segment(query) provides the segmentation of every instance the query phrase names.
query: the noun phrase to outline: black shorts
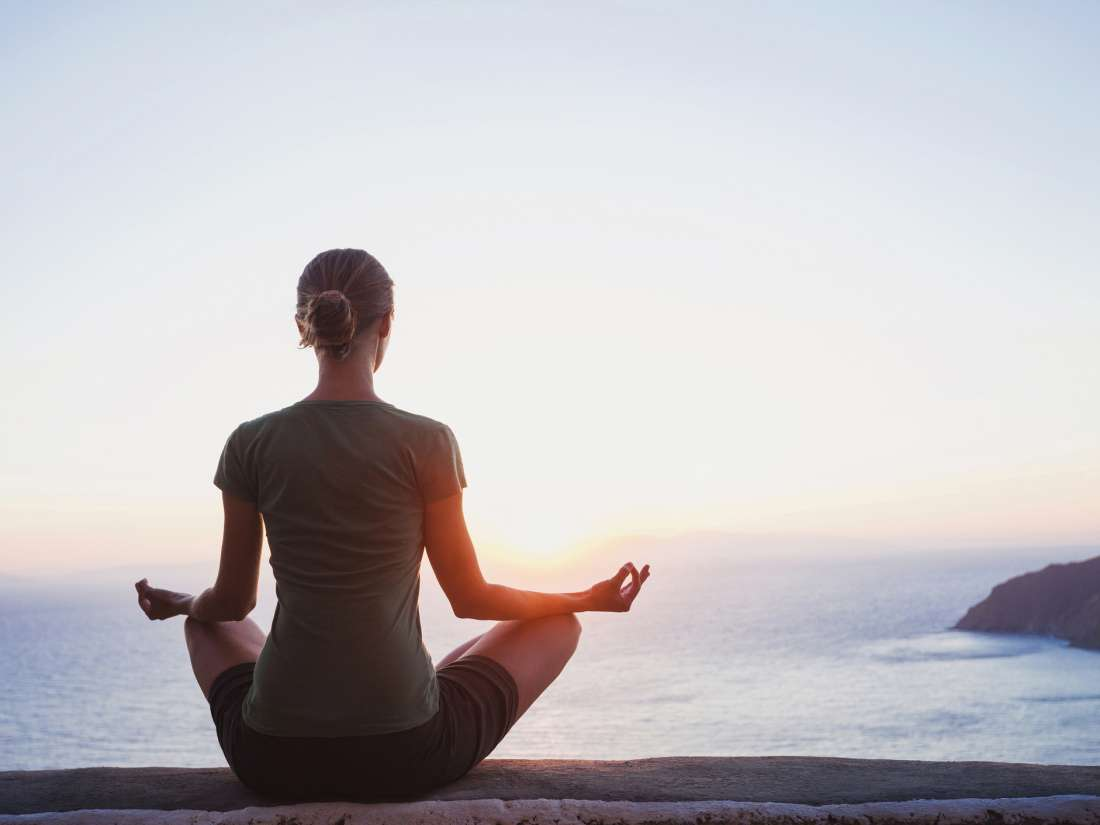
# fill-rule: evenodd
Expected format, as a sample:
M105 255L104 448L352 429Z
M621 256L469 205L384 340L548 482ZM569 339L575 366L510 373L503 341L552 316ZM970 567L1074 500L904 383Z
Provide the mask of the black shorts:
M480 655L466 655L438 670L439 710L429 721L411 729L390 733L341 737L292 737L263 734L247 726L242 719L242 703L252 682L255 662L238 663L219 674L210 687L209 702L220 745L230 767L243 784L260 794L285 801L331 799L358 801L390 800L415 797L461 777L493 750L517 719L518 689L512 675L496 661Z

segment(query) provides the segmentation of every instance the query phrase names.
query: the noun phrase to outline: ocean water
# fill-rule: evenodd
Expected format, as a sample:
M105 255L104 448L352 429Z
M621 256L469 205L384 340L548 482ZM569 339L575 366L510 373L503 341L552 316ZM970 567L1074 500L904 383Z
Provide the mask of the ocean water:
M673 547L656 554L653 576L631 614L584 614L581 647L561 677L516 725L494 755L508 757L632 758L671 755L825 755L861 757L1100 764L1100 655L1047 638L966 633L946 629L1002 579L1047 564L1095 555L1086 549L929 553L877 558L743 556L734 550L699 554ZM104 765L223 766L206 702L191 676L180 619L149 623L136 606L131 582L145 574L156 585L188 590L213 577L214 569L107 571L77 583L0 585L0 769L36 769ZM436 658L488 625L453 618L426 567L421 609L427 645ZM520 576L520 586L580 588L596 567L616 568L618 554L602 563ZM265 571L256 618L266 630L274 607L272 584Z

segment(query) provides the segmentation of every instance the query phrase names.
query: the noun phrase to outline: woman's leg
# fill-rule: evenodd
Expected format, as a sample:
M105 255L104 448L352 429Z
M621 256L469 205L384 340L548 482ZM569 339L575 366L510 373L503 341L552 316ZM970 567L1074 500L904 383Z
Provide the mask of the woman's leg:
M446 655L443 659L436 663L437 670L451 663L463 655L486 634L480 634L463 643Z
M208 697L210 687L216 677L227 668L243 662L256 661L266 639L266 635L252 619L246 618L240 621L218 622L201 622L188 616L184 623L185 637L193 671L204 696Z
M522 715L560 673L575 651L581 634L581 624L574 614L564 614L529 620L500 622L473 642L464 653L485 656L499 663L513 676L519 690L517 718Z

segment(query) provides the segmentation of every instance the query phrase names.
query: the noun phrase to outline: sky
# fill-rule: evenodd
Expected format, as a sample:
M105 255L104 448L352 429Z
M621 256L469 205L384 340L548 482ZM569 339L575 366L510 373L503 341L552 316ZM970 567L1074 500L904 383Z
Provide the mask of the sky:
M1100 286L1095 229L1100 199L1099 9L1091 3L382 3L315 4L4 4L0 40L0 168L1 358L5 403L0 408L0 574L217 559L221 500L211 480L225 436L239 423L307 396L317 381L314 353L299 349L292 319L296 278L313 254L333 246L368 248L397 282L394 336L376 387L384 400L450 424L466 462L468 523L483 554L542 561L625 535L715 533L827 536L895 548L1095 543L1100 535Z

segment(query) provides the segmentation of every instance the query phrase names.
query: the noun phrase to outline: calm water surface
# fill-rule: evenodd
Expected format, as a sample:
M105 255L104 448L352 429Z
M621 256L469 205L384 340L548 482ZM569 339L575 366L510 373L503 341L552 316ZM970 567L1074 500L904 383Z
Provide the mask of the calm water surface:
M1000 580L1048 563L1086 557L1087 551L1048 550L909 556L887 560L738 560L713 553L705 558L671 552L654 562L654 578L629 616L586 614L580 649L564 673L494 753L503 757L629 758L668 755L745 755L786 754L1100 764L1100 654L1071 648L1053 639L954 632L946 629ZM0 588L0 770L107 765L224 765L207 706L190 672L180 620L150 623L137 610L129 573L105 574L77 591ZM487 625L454 619L426 571L421 605L427 645L436 658ZM256 619L267 629L274 606L270 580L265 577ZM562 572L552 586L576 589L589 581L583 574ZM203 584L159 579L153 567L147 572L154 584L185 589ZM538 586L534 576L516 584Z

